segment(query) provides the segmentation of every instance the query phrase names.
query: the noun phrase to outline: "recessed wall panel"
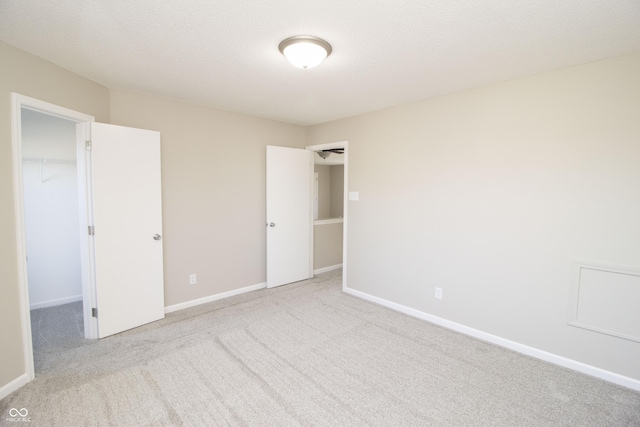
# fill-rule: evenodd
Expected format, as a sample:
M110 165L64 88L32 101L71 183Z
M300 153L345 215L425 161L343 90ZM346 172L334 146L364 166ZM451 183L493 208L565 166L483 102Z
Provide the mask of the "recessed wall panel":
M631 268L575 262L574 271L574 284L569 323L572 325L640 342L640 271Z

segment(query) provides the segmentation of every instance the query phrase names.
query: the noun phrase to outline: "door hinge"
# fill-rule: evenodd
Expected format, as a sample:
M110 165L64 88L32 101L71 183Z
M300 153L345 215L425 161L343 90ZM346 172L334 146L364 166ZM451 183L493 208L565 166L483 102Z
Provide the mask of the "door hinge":
M92 313L92 317L96 318L98 317L97 312L97 308L92 308L91 311Z
M91 140L87 140L85 143L85 147L87 151L91 151L92 149L92 142Z
M93 226L88 226L88 234L91 236L95 236L95 227Z

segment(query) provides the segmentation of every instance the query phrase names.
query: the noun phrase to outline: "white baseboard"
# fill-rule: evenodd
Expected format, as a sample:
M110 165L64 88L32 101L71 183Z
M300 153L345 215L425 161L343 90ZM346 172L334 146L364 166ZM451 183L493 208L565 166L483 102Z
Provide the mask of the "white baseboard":
M25 385L29 382L28 375L29 374L25 373L20 376L14 380L1 387L0 388L0 400L4 399L7 396L21 387Z
M74 302L82 301L84 296L80 295L73 296L40 302L30 304L30 310L55 306L61 305Z
M551 363L635 390L640 391L640 381L577 361L516 342L494 335L454 322L396 303L350 288L345 288L344 292L361 299L375 303L385 307L435 324L511 350Z
M266 288L266 283L262 283L253 285L237 289L230 291L217 294L189 301L168 306L165 307L165 313L169 313L192 307L218 300L241 294L261 289Z
M314 275L323 273L331 271L342 268L343 266L343 264L337 264L335 265L326 267L314 270L313 273Z

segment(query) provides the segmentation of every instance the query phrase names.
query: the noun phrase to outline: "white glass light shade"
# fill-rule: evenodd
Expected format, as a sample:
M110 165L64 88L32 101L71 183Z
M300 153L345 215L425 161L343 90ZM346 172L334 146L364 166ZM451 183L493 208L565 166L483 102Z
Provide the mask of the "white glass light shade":
M331 52L331 46L324 40L311 36L295 36L287 39L280 43L279 49L282 53L289 61L294 66L305 69L312 68L320 64Z

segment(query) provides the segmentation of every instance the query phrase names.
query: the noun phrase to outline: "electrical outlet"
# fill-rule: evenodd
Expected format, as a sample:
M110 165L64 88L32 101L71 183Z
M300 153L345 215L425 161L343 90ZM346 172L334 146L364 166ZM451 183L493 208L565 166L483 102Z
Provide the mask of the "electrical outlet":
M195 285L197 282L196 274L194 273L189 275L189 284L191 285Z
M443 296L442 288L438 287L436 287L435 290L435 298L440 300L444 297Z

